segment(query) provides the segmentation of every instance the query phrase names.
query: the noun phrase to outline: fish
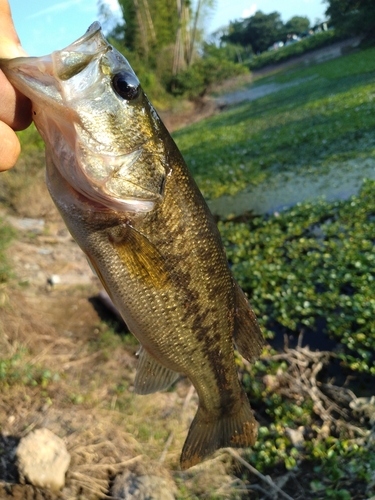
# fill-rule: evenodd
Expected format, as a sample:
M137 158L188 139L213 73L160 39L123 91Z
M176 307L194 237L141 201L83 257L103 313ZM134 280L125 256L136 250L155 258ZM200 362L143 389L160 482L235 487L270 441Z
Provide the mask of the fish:
M137 394L150 394L167 388L183 375L195 386L199 401L197 412L191 423L180 457L181 470L185 470L203 461L219 448L253 446L257 437L257 424L247 396L238 378L234 348L249 362L254 362L262 351L263 339L259 324L246 296L232 275L216 223L179 150L144 92L136 75L125 57L107 42L99 23L95 21L84 35L64 49L46 56L14 58L0 61L0 67L12 84L32 101L33 120L45 143L46 155L46 181L50 194L70 232L83 251L130 330L141 343L134 385Z

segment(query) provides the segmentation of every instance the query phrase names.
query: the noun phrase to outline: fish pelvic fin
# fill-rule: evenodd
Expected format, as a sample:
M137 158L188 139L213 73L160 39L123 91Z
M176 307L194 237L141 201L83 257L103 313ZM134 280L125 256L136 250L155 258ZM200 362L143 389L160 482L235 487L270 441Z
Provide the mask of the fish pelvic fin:
M244 358L250 362L254 362L258 358L261 353L264 342L263 336L261 330L254 312L252 309L246 296L237 283L235 283L235 322L233 338L237 349Z
M135 393L143 395L149 394L166 389L180 377L180 374L165 367L156 360L141 346L138 352L139 357L134 386Z
M257 435L257 424L245 393L243 392L240 409L235 413L216 415L208 415L204 409L199 407L196 415L190 427L188 435L184 444L180 460L181 469L185 470L201 462L209 455L220 448L231 447L240 448L254 445Z

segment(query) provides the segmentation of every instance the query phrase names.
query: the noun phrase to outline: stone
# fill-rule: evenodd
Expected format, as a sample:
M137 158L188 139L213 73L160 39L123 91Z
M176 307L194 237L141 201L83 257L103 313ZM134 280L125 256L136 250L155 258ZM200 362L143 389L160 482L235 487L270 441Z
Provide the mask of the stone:
M297 429L287 428L285 429L286 433L290 440L293 446L294 446L298 449L304 448L303 447L305 442L304 435L305 427L301 426Z
M111 496L117 499L136 500L175 500L174 492L176 491L175 483L171 484L171 481L167 478L149 474L138 475L128 470L115 478L114 482L111 489Z
M65 484L65 475L70 463L70 455L67 450L64 441L46 428L42 428L29 433L26 437L22 438L16 450L17 464L21 479L26 480L36 487L47 488L53 491L59 491Z
M10 217L9 222L17 229L30 232L36 234L42 234L44 230L45 226L45 222L43 219L25 218L20 219L15 217Z
M57 285L61 283L61 277L59 275L55 274L53 274L47 279L47 283L52 286L53 286Z

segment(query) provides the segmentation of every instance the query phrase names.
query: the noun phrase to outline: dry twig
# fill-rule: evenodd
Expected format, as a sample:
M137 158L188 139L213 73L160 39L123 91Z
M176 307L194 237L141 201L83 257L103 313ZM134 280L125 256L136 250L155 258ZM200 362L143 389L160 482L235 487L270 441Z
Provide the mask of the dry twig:
M231 455L231 456L237 460L248 469L251 473L255 475L269 486L278 493L284 498L288 500L295 500L291 497L275 484L269 476L265 476L262 474L254 467L246 461L235 451L228 447L228 451Z
M313 410L323 421L332 423L338 428L343 428L363 435L363 430L349 423L350 412L342 406L343 400L349 407L349 403L357 397L350 390L330 384L323 384L317 380L318 375L321 371L330 361L334 354L327 351L311 351L308 346L304 347L298 346L294 349L290 349L286 344L285 352L271 356L269 359L275 361L283 360L287 362L289 366L288 370L279 375L279 392L293 399L298 399L306 397L310 398L314 404Z

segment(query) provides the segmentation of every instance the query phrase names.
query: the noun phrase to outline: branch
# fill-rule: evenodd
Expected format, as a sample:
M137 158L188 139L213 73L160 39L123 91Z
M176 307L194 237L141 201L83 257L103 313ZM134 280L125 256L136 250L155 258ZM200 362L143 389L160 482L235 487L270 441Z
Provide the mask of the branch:
M248 469L251 473L255 475L267 484L276 491L284 498L288 500L295 500L291 497L275 484L269 476L265 476L262 474L255 468L246 461L236 452L230 448L227 449L231 456L237 460Z

